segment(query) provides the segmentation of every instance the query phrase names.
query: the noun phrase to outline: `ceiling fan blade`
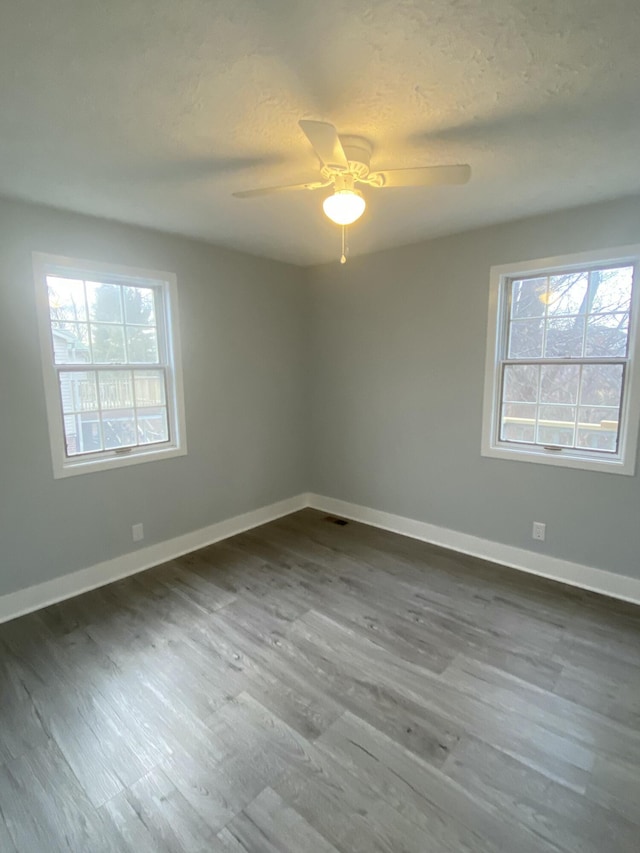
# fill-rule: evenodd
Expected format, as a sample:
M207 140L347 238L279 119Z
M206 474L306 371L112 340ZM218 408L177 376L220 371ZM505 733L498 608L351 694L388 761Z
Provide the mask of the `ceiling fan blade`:
M450 166L439 166L396 169L382 171L375 173L383 178L381 184L371 186L392 187L433 186L451 184L463 184L469 181L471 173L470 165L454 165Z
M328 185L328 182L311 182L302 184L268 187L244 191L234 192L232 195L237 198L251 198L260 196L292 191L305 190L312 190L321 188Z
M323 165L338 169L348 169L348 163L343 147L336 129L331 123L311 120L300 120L299 125L319 157Z

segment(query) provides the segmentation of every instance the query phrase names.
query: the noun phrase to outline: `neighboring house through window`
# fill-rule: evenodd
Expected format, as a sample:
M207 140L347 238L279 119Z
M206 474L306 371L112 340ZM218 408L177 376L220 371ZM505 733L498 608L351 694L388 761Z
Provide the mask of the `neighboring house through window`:
M640 247L626 248L496 267L492 267L482 449L485 456L629 474L634 473L640 415L640 393L638 323L639 304L638 266Z
M184 454L186 449L178 331L176 282L174 275L33 253L45 387L54 476L59 477Z

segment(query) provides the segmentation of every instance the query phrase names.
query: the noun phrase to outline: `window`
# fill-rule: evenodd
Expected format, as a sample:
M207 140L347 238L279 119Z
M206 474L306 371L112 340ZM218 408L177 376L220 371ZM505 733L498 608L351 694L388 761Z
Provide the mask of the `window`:
M638 266L640 247L627 248L492 268L485 392L482 453L486 456L629 474L634 474L640 407L640 378L638 374Z
M106 265L34 253L34 265L47 410L55 478L185 454L186 450L177 322L177 295L174 275Z

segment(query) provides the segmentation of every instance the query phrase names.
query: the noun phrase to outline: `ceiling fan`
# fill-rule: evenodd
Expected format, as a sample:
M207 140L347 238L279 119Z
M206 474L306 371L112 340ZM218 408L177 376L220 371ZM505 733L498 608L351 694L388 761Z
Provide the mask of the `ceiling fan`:
M332 186L333 192L323 201L323 209L328 218L337 224L343 226L343 251L341 262L346 262L344 242L344 227L356 221L364 212L366 204L363 194L355 187L360 184L374 188L415 187L465 183L470 179L471 170L469 165L431 166L385 170L372 172L369 167L373 146L365 139L358 136L340 136L334 126L326 121L300 120L299 125L321 161L321 180L315 182L263 188L233 193L236 198L249 198L276 193L304 190L316 190Z

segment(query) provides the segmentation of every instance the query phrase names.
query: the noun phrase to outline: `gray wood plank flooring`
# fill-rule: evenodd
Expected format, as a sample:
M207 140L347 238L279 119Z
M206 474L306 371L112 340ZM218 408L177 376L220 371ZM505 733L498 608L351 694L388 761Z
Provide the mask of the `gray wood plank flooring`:
M351 522L339 527L317 511L305 510L133 577L0 626L0 850L15 853L121 851L134 853L306 853L637 853L640 849L640 609Z

